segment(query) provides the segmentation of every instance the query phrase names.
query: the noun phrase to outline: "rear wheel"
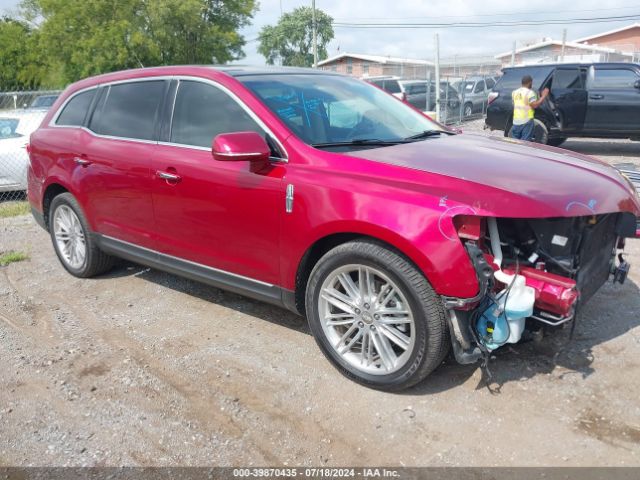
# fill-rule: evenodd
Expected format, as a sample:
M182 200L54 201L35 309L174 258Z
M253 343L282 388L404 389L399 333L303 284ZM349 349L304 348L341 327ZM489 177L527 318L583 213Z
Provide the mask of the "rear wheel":
M322 257L312 272L306 294L307 315L312 333L324 354L346 376L370 387L388 390L400 390L418 383L439 365L449 350L449 341L442 303L423 275L406 258L376 242L363 240L346 243L335 248Z
M538 119L534 119L534 125L533 136L531 140L536 143L545 144L549 144L548 130L544 123ZM509 130L505 134L506 137L512 137L513 126L510 126Z
M73 195L67 192L57 196L52 200L49 211L49 228L55 252L63 266L74 276L84 278L91 277L107 271L114 265L114 259L100 250L89 228L88 223L77 201Z
M561 137L558 137L554 138L549 138L546 144L557 147L563 144L566 140L566 138Z

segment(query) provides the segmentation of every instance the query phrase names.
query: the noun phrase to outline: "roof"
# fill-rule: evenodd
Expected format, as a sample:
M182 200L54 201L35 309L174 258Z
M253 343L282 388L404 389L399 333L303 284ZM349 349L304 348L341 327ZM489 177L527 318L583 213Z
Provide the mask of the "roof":
M593 51L591 52L612 53L617 53L631 57L633 55L620 52L613 48L593 45L588 45L581 43L565 41L565 47ZM518 54L550 46L562 46L562 41L556 40L546 40L541 42L517 49L514 53ZM495 58L500 59L512 55L512 51L508 51L495 56Z
M576 43L581 43L585 42L602 37L621 32L635 28L640 28L640 23L635 23L630 25L623 27L618 28L613 30L597 34L585 37L575 40Z
M347 57L376 63L387 64L402 64L425 65L430 66L434 65L433 62L424 60L405 58L386 56L362 54L344 52L317 63L319 67L327 64Z

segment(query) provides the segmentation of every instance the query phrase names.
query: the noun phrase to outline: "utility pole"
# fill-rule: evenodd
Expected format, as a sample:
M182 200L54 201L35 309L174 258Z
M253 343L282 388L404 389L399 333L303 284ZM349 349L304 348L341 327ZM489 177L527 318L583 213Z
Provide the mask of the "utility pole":
M435 86L434 84L436 104L435 107L435 117L436 121L439 121L440 113L440 69L439 40L439 36L437 32L434 37L435 47Z
M312 19L313 41L313 68L317 68L318 61L317 40L317 30L316 15L315 0L312 0Z
M567 28L563 29L562 43L561 50L561 63L563 63L564 62L565 54L566 39L567 33Z

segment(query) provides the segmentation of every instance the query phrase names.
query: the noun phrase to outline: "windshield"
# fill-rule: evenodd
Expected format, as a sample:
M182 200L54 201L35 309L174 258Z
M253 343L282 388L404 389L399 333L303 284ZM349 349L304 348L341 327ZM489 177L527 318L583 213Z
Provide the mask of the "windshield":
M438 125L410 107L381 90L364 82L347 77L335 75L271 75L239 77L238 79L258 96L270 110L274 112L301 140L311 145L365 140L396 141L428 131L441 129Z
M19 120L15 118L0 118L0 139L16 138L22 136L16 131L19 123Z

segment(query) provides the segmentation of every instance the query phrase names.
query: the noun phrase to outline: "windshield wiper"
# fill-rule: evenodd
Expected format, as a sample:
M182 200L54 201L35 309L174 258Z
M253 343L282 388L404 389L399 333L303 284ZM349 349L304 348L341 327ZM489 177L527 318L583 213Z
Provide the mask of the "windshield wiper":
M440 134L453 135L456 133L445 130L426 130L419 133L405 138L405 140L415 140L422 139L434 136L439 136Z
M332 142L316 143L310 145L316 148L327 148L331 147L352 146L390 146L399 144L404 143L408 143L406 139L391 140L387 140L377 139L356 139L345 141Z

